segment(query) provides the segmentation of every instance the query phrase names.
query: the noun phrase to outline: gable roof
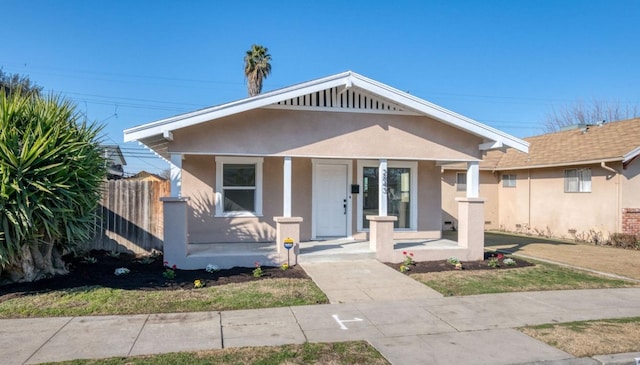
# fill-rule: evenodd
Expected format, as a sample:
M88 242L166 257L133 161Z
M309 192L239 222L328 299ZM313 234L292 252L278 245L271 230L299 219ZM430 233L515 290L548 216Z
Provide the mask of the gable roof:
M482 138L488 143L486 148L509 147L527 153L528 143L522 140L496 129L406 93L353 72L349 71L276 90L252 97L175 116L127 129L123 132L125 142L137 140L151 148L167 159L166 144L172 137L171 131L210 121L254 109L268 107L277 107L290 104L293 100L308 97L312 101L313 94L327 90L333 90L332 95L340 94L351 87L383 104L387 103L386 108L389 112L410 113L417 115L424 115ZM297 103L297 107L317 110L319 104L309 108L309 102L301 106ZM366 112L366 107L362 108L358 102L358 107Z
M487 153L486 163L480 165L495 170L500 170L547 167L597 163L619 161L626 165L640 155L640 118L630 119L630 120L594 125L587 125L572 129L527 138L523 139L530 143L529 153L525 154L513 149L507 149L505 153L498 151L491 151Z

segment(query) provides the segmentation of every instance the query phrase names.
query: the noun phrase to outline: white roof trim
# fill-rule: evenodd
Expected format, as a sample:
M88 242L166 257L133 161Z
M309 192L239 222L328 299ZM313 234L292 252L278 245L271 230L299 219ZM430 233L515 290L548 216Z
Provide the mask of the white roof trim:
M640 155L640 146L638 147L624 155L623 158L622 162L625 164L632 160L638 156Z
M466 117L386 85L353 72L349 71L342 73L276 90L237 101L192 112L134 127L124 131L124 142L146 138L157 135L163 135L164 131L171 131L269 105L295 97L338 86L347 86L352 85L387 99L442 122L497 143L527 153L529 144L525 141Z

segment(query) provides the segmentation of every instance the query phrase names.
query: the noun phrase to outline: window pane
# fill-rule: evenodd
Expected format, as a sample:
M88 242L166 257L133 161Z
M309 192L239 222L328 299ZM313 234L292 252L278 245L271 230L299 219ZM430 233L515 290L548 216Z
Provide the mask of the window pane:
M255 186L256 168L254 164L223 164L223 186L227 187L236 186Z
M378 190L379 192L378 167L363 167L363 189L362 193L363 207L362 211L363 217L363 228L369 228L369 222L366 218L367 215L378 215L379 209Z
M516 175L514 174L505 174L507 175L503 175L503 187L515 187L516 185Z
M457 173L456 176L456 190L459 191L466 191L466 182L467 178L466 177L466 173Z
M591 192L591 170L589 169L581 169L579 170L580 174L580 192Z
M224 189L224 212L247 212L245 211L254 212L255 210L255 190L235 190Z
M398 217L398 220L394 222L394 228L410 228L410 189L411 181L409 168L388 168L387 187L387 203L388 215Z

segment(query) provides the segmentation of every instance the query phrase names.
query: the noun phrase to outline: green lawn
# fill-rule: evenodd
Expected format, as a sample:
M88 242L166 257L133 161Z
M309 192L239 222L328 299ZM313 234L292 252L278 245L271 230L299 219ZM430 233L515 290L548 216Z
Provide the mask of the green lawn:
M452 271L421 274L411 274L411 277L425 284L446 296L456 296L511 292L580 289L615 288L640 286L636 283L596 275L585 272L550 264L535 262L537 266L515 269L475 271Z
M264 365L293 364L359 364L386 365L390 363L376 350L365 341L355 341L351 342L331 343L307 343L300 345L289 345L273 347L252 347L194 352L175 353L156 355L121 358L114 358L99 360L77 360L55 363L59 365L120 365L124 364L131 365L185 365L236 364L240 365L249 364Z
M263 280L186 290L162 290L158 291L140 290L127 290L98 287L83 287L60 291L24 296L7 300L0 303L0 318L103 315L118 314L135 314L212 311L263 308L328 303L328 299L310 279L278 279Z

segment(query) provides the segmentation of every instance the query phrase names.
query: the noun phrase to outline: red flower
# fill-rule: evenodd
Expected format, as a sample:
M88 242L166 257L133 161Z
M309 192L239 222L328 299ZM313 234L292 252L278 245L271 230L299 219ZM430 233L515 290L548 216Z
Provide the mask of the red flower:
M411 256L412 258L414 255L412 252L408 254Z
M257 261L255 262L254 263L254 264L256 268L260 267L260 263Z
M168 266L168 261L164 261L164 265L167 266Z
M172 267L174 270L177 269L177 265L175 263Z
M403 255L405 255L406 257L407 253L406 251L405 251L403 251Z
M497 258L500 260L504 258L504 254L500 253L498 253Z

